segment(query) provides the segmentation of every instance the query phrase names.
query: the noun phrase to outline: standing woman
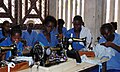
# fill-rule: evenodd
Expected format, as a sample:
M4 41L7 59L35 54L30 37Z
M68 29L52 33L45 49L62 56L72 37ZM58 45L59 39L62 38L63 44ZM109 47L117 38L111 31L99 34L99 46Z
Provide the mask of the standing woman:
M44 28L45 29L41 31L37 36L36 41L39 42L40 42L45 46L55 47L56 46L58 42L56 37L54 31L52 31L54 28L57 22L55 18L52 16L47 16L43 22Z

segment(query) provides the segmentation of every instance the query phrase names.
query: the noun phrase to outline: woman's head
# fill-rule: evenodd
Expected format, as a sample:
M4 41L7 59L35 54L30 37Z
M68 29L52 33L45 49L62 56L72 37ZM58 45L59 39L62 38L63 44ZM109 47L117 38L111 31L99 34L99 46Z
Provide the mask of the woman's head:
M29 20L27 23L27 30L32 30L34 26L35 22L33 20Z
M7 32L11 31L10 30L10 25L9 21L4 21L2 25L2 29L6 31Z
M57 23L56 19L52 16L47 16L43 22L43 24L47 32L49 33L54 29L52 28L56 27Z
M19 42L21 38L22 32L20 29L12 28L11 31L11 38L12 42L14 42L18 43Z
M58 26L63 26L65 22L64 21L63 19L58 19L57 23L58 21Z
M100 29L101 34L105 37L104 38L108 39L112 38L110 37L114 35L114 30L113 26L109 23L105 23L107 24L103 24Z
M74 29L77 31L78 30L80 30L82 25L84 26L84 23L81 16L78 15L74 17L73 22Z

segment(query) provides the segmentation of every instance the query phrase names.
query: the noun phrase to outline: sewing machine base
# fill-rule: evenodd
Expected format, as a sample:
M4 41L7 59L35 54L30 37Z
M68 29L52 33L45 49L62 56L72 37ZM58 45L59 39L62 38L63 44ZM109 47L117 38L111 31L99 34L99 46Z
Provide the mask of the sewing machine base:
M35 71L44 72L57 72L55 71L60 72L64 72L69 69L71 69L71 68L76 66L76 60L74 59L68 59L68 61L55 65L48 67L39 66L39 68L37 65L34 65L31 70L33 71L31 72L37 72ZM36 68L38 67L38 69Z

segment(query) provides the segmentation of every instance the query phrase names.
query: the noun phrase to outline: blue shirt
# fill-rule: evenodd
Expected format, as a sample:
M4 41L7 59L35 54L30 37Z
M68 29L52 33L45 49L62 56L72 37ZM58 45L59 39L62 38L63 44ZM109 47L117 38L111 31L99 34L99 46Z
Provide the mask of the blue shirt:
M115 56L111 56L113 57L107 62L107 70L112 69L120 70L120 52L119 52L113 48L115 53ZM120 35L116 33L114 33L115 37L113 41L113 43L119 46L120 46ZM102 37L99 41L99 43L103 43L107 41L106 40L102 35Z
M72 46L74 50L79 50L83 48L84 48L84 46L78 42L74 42L73 41ZM77 38L74 31L74 28L73 28L69 30L68 30L66 34L66 37L69 38L70 38L71 34L73 34L73 38ZM80 39L80 34L79 37Z
M55 47L56 46L58 42L57 37L56 37L54 32L52 32L50 33L51 39L50 37L51 41L49 42L43 33L44 32L40 32L37 36L36 41L40 42L45 46Z
M9 36L7 39L0 43L0 46L9 46L13 43L12 42L10 38ZM23 44L20 42L18 42L17 45L17 51L20 51L16 54L18 54L18 56L22 55L23 48ZM10 52L9 50L6 54L5 60L6 59L7 61L8 58L12 56L11 50Z
M1 38L5 38L9 37L11 35L9 35L6 37L3 35L2 30L0 32L0 40Z
M35 38L37 37L37 33L34 31L32 31L30 35L28 32L29 31L26 31L22 33L22 38L26 40L27 42L27 46L33 46L35 42Z
M64 26L62 29L63 34L62 32L62 34L65 36L67 32L67 30ZM53 30L53 31L57 36L58 32L58 28L54 29Z

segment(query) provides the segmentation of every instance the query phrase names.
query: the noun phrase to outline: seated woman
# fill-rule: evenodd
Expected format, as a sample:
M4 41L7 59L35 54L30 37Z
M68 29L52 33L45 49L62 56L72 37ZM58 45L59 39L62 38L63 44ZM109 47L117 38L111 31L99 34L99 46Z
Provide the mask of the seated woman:
M19 29L13 28L11 30L10 37L7 38L7 39L0 43L0 46L10 46L14 44L16 45L16 48L12 50L15 50L13 51L8 51L6 54L6 55L5 59L8 60L9 60L9 58L15 55L16 56L17 55L18 56L22 55L23 47L23 45L20 41L22 33L23 32ZM16 53L15 51L16 49Z
M10 25L9 21L4 21L2 25L2 30L0 32L0 43L6 39L6 38L10 36Z
M27 30L22 33L22 37L25 41L26 39L27 46L32 47L33 46L35 42L35 37L36 39L37 35L36 31L33 30L34 25L34 21L33 20L29 20L27 23Z
M99 40L99 44L100 44L108 48L110 48L108 47L112 48L113 52L114 50L115 56L110 57L112 58L107 62L107 72L120 72L120 35L119 34L115 34L114 31L114 30L113 26L109 23L107 24L103 24L100 29L100 31L102 35L101 39Z
M51 16L47 16L43 22L44 28L45 29L41 31L37 36L36 40L37 42L41 42L44 46L48 46L55 47L56 46L58 42L57 43L57 39L54 32L52 31L56 23L56 19L55 18Z
M61 35L65 36L67 31L66 27L63 26L65 22L64 21L63 19L58 19L57 21L57 25L55 29L53 30L57 36L57 34L63 34Z
M77 16L74 17L73 22L73 27L75 27L67 31L66 37L69 38L71 37L76 38L86 38L86 43L80 42L73 42L72 45L73 49L76 50L82 50L80 49L85 48L86 45L88 49L92 40L92 36L90 30L88 28L84 27L84 23L82 19L82 17L77 15Z

